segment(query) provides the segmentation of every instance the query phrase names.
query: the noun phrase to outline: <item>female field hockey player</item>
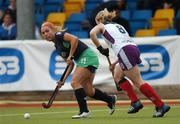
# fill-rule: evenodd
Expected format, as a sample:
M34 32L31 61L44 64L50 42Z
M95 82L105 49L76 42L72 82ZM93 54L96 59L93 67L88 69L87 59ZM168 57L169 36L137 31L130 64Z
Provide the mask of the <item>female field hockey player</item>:
M93 88L93 80L95 76L96 69L98 68L99 64L98 58L94 51L87 46L87 45L82 42L75 36L66 32L67 31L60 28L62 27L56 26L52 23L48 22L44 22L41 27L41 31L43 38L50 42L54 43L59 55L65 60L67 64L70 64L70 69L68 70L68 74L70 74L74 66L74 62L75 61L77 65L73 74L72 79L71 85L74 91L79 107L79 114L72 116L73 119L86 118L90 117L90 113L88 109L86 100L86 96L88 96L97 100L105 101L110 109L110 115L111 113L112 115L115 110L115 105L117 97L116 95L108 95L100 90L98 89ZM60 85L64 85L64 81L58 81L59 86ZM74 61L73 62L72 57L74 60Z
M144 81L141 77L140 71L137 65L141 63L140 54L140 52L137 46L131 38L123 26L120 25L112 22L112 18L116 16L115 10L114 12L110 12L106 9L104 9L97 14L95 20L97 24L90 32L90 36L93 42L96 46L100 53L108 57L109 55L109 49L107 48L103 48L97 38L97 34L101 34L107 43L113 50L118 58L118 60L111 64L109 67L111 71L114 71L114 78L116 82L117 82L121 89L125 91L130 99L131 99L131 106L128 112L129 113L135 113L144 107L137 97L133 88L129 81L125 78L124 79L125 76L132 81L133 84L137 87L138 87L142 94L143 94L149 99L153 102L156 107L156 111L153 115L153 117L160 117L164 116L165 113L169 111L170 107L169 105L165 104L164 103L149 84ZM117 62L118 63L120 64L116 66Z

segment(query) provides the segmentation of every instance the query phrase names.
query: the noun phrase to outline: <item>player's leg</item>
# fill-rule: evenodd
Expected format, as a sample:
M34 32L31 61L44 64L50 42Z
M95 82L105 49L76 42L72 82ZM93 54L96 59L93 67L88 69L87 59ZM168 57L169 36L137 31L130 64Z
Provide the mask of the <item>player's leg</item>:
M108 106L110 109L110 114L114 114L113 113L115 110L115 105L117 98L117 96L115 95L109 95L106 93L96 88L93 88L93 82L95 74L95 72L96 68L92 66L88 66L90 67L87 67L88 72L86 72L86 75L88 75L88 77L85 82L82 82L82 86L84 87L86 94L92 98L97 99L95 100L100 100L106 102Z
M143 108L143 106L137 96L134 90L132 84L128 81L130 80L128 80L124 77L124 73L120 67L119 65L120 64L116 65L116 67L114 71L114 78L116 82L118 82L119 87L124 91L125 91L125 92L131 101L131 105L128 111L129 115L131 113L135 113L139 111L139 110Z
M97 68L98 68L99 62L98 63L98 58L94 52L89 48L87 49L82 53L81 54L81 55L77 61L76 59L76 62L77 66L75 71L74 72L72 79L72 86L75 90L76 97L80 108L80 112L79 116L82 117L84 117L80 115L85 112L87 113L89 112L87 108L86 98L86 94L82 86L83 82L85 82L85 81L89 76L89 72L87 68L85 67L89 67L87 66L92 64ZM75 115L74 117L76 117Z
M124 72L125 75L132 81L134 85L138 87L143 94L154 103L157 108L161 108L161 109L158 109L158 110L159 114L154 115L157 117L163 116L170 108L169 106L167 107L162 107L165 105L157 94L149 84L142 80L140 72L138 66L136 65L141 63L140 54L140 52L138 48L137 47L132 45L128 45L128 46L123 47L120 51L118 55L119 60L120 64L121 67ZM162 108L167 108L165 109L162 110ZM160 110L161 110L161 112L159 112Z
M131 69L127 71L125 71L125 75L129 78L131 79L134 84L135 85L136 85L143 94L154 103L157 109L156 108L157 112L152 116L155 117L160 117L164 116L165 113L169 111L170 107L168 105L164 104L164 103L158 95L150 85L142 80L140 72L137 65L135 66Z
M82 86L81 87L81 82L84 82L85 78L86 80L86 75L84 73L84 68L80 67L77 67L74 72L72 79L71 86L73 87L77 102L78 102L79 107L80 111L79 109L79 114L72 116L73 119L84 118L89 117L89 111L87 105L86 98L86 94Z

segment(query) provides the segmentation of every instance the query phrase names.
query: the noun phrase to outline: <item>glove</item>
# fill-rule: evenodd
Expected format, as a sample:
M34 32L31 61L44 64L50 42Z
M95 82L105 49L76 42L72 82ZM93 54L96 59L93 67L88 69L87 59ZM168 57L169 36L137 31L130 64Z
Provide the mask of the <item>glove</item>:
M101 54L102 54L108 57L109 55L109 49L107 48L103 48L101 45L98 47L97 48Z

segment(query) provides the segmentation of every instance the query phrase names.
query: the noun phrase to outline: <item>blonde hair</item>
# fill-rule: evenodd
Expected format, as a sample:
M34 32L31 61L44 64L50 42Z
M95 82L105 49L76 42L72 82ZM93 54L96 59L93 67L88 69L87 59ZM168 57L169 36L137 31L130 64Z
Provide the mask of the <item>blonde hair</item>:
M50 28L55 32L62 31L60 32L65 31L67 30L62 28L64 27L54 25L53 23L49 22L44 22L41 26L41 28L45 26L49 27Z
M110 21L110 23L115 16L116 18L116 11L109 12L106 7L105 9L99 12L98 13L96 16L95 20L97 21L95 22L99 22L103 23L107 21Z

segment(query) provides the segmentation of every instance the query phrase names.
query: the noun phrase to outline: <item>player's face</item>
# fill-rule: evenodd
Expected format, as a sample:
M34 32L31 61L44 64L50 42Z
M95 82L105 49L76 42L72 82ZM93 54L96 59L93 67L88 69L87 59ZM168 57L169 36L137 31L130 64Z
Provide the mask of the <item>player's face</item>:
M43 38L47 40L48 41L53 41L54 37L54 33L52 29L51 28L47 26L43 26L42 28L41 26L41 31Z

